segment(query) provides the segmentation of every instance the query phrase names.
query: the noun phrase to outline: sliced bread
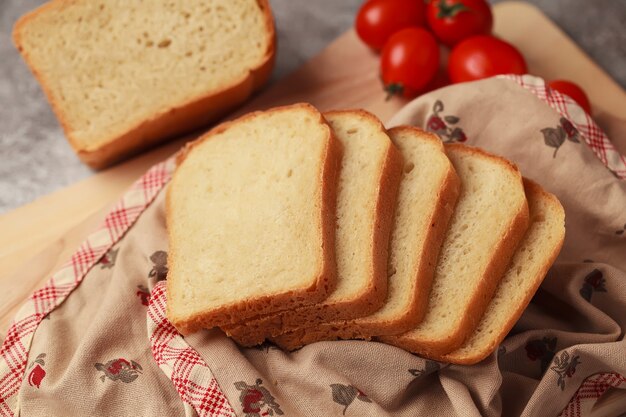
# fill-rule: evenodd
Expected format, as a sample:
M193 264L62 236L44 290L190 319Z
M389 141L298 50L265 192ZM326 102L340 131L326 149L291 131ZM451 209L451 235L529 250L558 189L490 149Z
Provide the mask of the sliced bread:
M544 190L537 184L527 179L523 179L530 212L530 225L509 266L474 333L467 339L459 349L436 358L441 361L469 365L480 362L495 350L515 324L534 295L557 256L563 244L565 233L565 214L563 208L557 198Z
M307 327L272 338L281 347L290 350L315 341L325 340L359 338L368 339L376 335L400 333L416 325L424 315L438 254L458 197L460 182L439 138L433 135L411 127L398 127L390 130L389 135L400 151L404 160L404 171L398 195L398 202L391 237L388 269L389 283L387 299L382 308L373 314L353 320L331 322L312 327Z
M525 233L530 219L521 174L511 162L478 149L459 144L446 145L447 153L461 179L462 192L440 254L424 320L415 328L401 335L380 337L382 341L428 357L436 357L459 348L467 337L475 330L515 250Z
M167 192L167 224L169 243L168 306L167 317L181 333L186 334L199 329L239 322L245 318L310 304L326 298L335 285L336 276L335 253L335 213L337 172L339 167L341 148L321 114L310 105L300 104L250 114L237 120L220 125L187 147L179 158L177 168Z
M387 266L389 237L396 203L397 192L402 172L402 157L391 141L380 121L374 116L362 110L329 112L324 114L336 137L342 144L343 152L337 190L337 223L336 240L337 286L327 299L317 304L254 319L235 325L221 327L225 332L243 346L251 346L263 342L266 338L299 328L302 324L313 325L332 320L347 319L366 315L379 309L385 301L387 290Z
M13 32L14 42L43 88L71 144L81 159L92 167L101 168L168 137L192 130L208 123L243 101L269 78L274 59L275 41L273 22L268 0L191 0L183 2L140 2L121 0L98 1L86 0L53 0L24 16L17 23Z

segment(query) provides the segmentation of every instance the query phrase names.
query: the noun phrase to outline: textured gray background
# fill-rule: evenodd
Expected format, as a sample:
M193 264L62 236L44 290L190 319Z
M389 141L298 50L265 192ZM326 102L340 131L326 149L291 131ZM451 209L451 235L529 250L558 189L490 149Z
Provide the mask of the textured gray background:
M10 34L13 24L20 15L44 2L43 0L0 0L0 213L29 202L41 196L91 175L91 171L80 163L65 140L62 132L39 87L11 43ZM532 0L594 59L624 87L626 84L626 0ZM356 12L363 0L271 0L278 30L279 48L274 80L290 72L351 26Z

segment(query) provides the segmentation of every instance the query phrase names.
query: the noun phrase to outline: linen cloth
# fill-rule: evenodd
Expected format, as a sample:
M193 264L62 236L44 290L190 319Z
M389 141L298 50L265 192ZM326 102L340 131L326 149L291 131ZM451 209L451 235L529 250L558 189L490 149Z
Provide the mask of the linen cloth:
M447 87L422 96L406 106L387 125L413 124L434 132L444 141L460 141L503 156L515 162L525 176L534 180L561 199L566 215L566 236L563 250L528 308L498 350L482 362L472 366L450 365L423 359L395 347L376 342L356 341L319 342L287 354L269 343L252 349L240 348L218 330L201 331L183 339L165 318L167 266L164 190L174 168L171 160L156 166L139 181L63 269L20 310L0 351L0 416L168 415L173 416L409 416L424 415L469 416L590 416L598 400L610 390L626 391L626 200L625 161L587 115L569 99L545 88L542 80L527 76L492 79ZM614 416L626 411L626 400L611 410Z

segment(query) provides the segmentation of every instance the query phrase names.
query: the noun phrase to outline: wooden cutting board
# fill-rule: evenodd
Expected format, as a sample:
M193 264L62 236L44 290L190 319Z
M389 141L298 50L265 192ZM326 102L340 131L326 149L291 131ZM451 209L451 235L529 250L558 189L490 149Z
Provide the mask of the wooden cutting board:
M67 259L84 238L101 220L110 206L128 186L152 165L174 153L186 140L180 139L38 200L0 217L0 297L0 339L2 339L16 308ZM353 31L348 31L292 74L268 88L230 117L252 110L301 101L310 102L321 110L362 107L372 112L387 121L405 102L399 98L386 101L378 77L378 57L360 42ZM527 59L530 73L549 79L564 78L577 82L587 91L594 106L594 116L601 125L608 120L621 119L626 133L626 93L545 16L536 7L520 2L506 2L494 6L495 34L516 45ZM626 145L624 136L620 146Z
M10 321L23 301L66 261L84 238L103 219L109 208L128 186L151 166L171 155L191 136L168 144L33 202L0 217L0 340L3 340ZM564 78L577 82L587 91L594 108L594 118L604 129L610 122L614 129L607 132L621 152L626 154L626 92L604 72L574 43L539 10L533 6L522 2L505 2L494 6L495 33L518 47L526 58L530 73L549 79ZM310 102L321 110L337 108L365 108L387 121L405 102L400 99L386 101L378 79L378 57L359 42L353 31L348 31L296 71L267 89L230 117L252 110L301 101ZM626 397L623 390L611 389L598 402L590 415L597 416L616 415L626 407Z

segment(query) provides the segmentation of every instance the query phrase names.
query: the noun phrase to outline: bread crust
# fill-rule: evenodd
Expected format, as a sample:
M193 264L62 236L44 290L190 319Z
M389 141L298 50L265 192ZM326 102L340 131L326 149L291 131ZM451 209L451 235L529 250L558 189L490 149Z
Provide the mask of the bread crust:
M243 346L253 346L261 343L268 337L276 336L285 332L298 329L305 323L312 325L327 321L346 319L367 315L377 310L384 304L387 293L387 266L389 241L399 186L402 174L403 160L401 154L389 139L389 145L380 171L375 216L372 221L374 228L369 285L357 297L331 304L327 303L290 310L248 320L242 323L222 327L223 331ZM343 110L324 113L325 118L343 114L359 116L377 125L380 132L387 134L383 125L374 115L363 110Z
M446 337L441 339L430 339L426 337L421 337L407 333L399 335L378 338L383 342L391 344L421 355L428 358L436 358L453 351L460 347L467 338L477 327L513 254L526 232L529 222L529 213L527 201L525 197L520 203L517 212L510 222L505 233L495 249L493 255L484 270L483 277L475 288L466 312L455 330ZM523 187L521 175L516 165L509 161L480 149L457 143L444 145L447 151L456 149L465 152L478 155L483 158L488 158L501 165L519 178L520 187Z
M414 272L416 277L411 308L405 311L403 315L391 320L368 320L364 317L355 320L340 322L326 323L316 327L307 327L271 338L272 341L285 350L294 350L304 345L323 340L348 339L362 339L369 340L375 336L401 333L417 325L422 319L425 313L438 255L447 231L460 192L461 182L452 165L449 161L448 171L441 184L437 201L429 222L431 226L427 235L424 249L421 253L422 258L418 264L418 269ZM405 131L418 133L421 140L427 140L438 145L443 153L444 149L439 138L418 128L406 126L392 128L389 133Z
M268 81L275 63L276 37L273 18L268 0L256 0L263 14L267 29L268 49L258 65L251 69L238 80L217 90L207 92L182 103L164 109L149 119L141 121L124 133L112 138L103 137L95 146L83 146L75 136L72 127L64 113L63 107L54 96L44 73L34 66L28 52L23 47L21 31L30 21L39 15L57 8L66 7L80 0L52 0L21 17L15 25L12 34L14 43L38 81L61 125L70 144L83 162L95 169L102 169L159 143L176 136L191 132L214 121L223 116L240 104Z
M245 318L269 312L287 306L295 307L318 302L326 298L336 285L335 232L336 181L342 154L341 145L320 113L309 104L301 103L293 105L278 107L262 112L253 112L232 121L226 122L214 128L193 142L187 144L179 153L176 159L178 167L182 165L189 154L195 147L224 131L234 124L242 122L266 112L288 111L298 108L311 112L328 131L328 140L324 158L324 166L320 173L319 184L320 217L317 221L320 229L320 246L322 251L317 278L311 286L300 291L289 291L257 297L246 301L223 306L209 312L199 313L183 319L175 316L171 310L169 301L167 308L167 317L181 334L188 334L203 328L211 328L238 322ZM168 231L170 257L168 259L172 264L178 258L176 245L171 235L171 186L166 190L166 223ZM172 285L171 276L167 283L168 301L171 299Z
M378 310L384 305L388 290L388 281L387 270L390 238L397 202L397 198L404 164L402 155L391 141L381 175L379 190L379 198L377 202L373 244L372 249L373 266L372 279L368 287L359 298L365 302L367 306L360 310L357 316L370 314ZM384 132L384 127L381 123L380 127Z
M565 235L565 228L563 228L563 232L557 243L546 257L542 266L536 275L532 278L532 283L525 293L523 298L510 315L505 324L501 327L497 333L492 336L488 345L481 349L471 353L465 354L461 354L456 351L432 358L439 361L458 364L469 365L475 364L481 361L490 355L502 342L521 316L543 281L553 263L554 263L563 246ZM539 185L531 180L524 178L524 182L527 198L530 200L542 200L546 203L552 206L555 213L559 213L564 218L565 217L564 210L559 200L552 194L546 191Z

